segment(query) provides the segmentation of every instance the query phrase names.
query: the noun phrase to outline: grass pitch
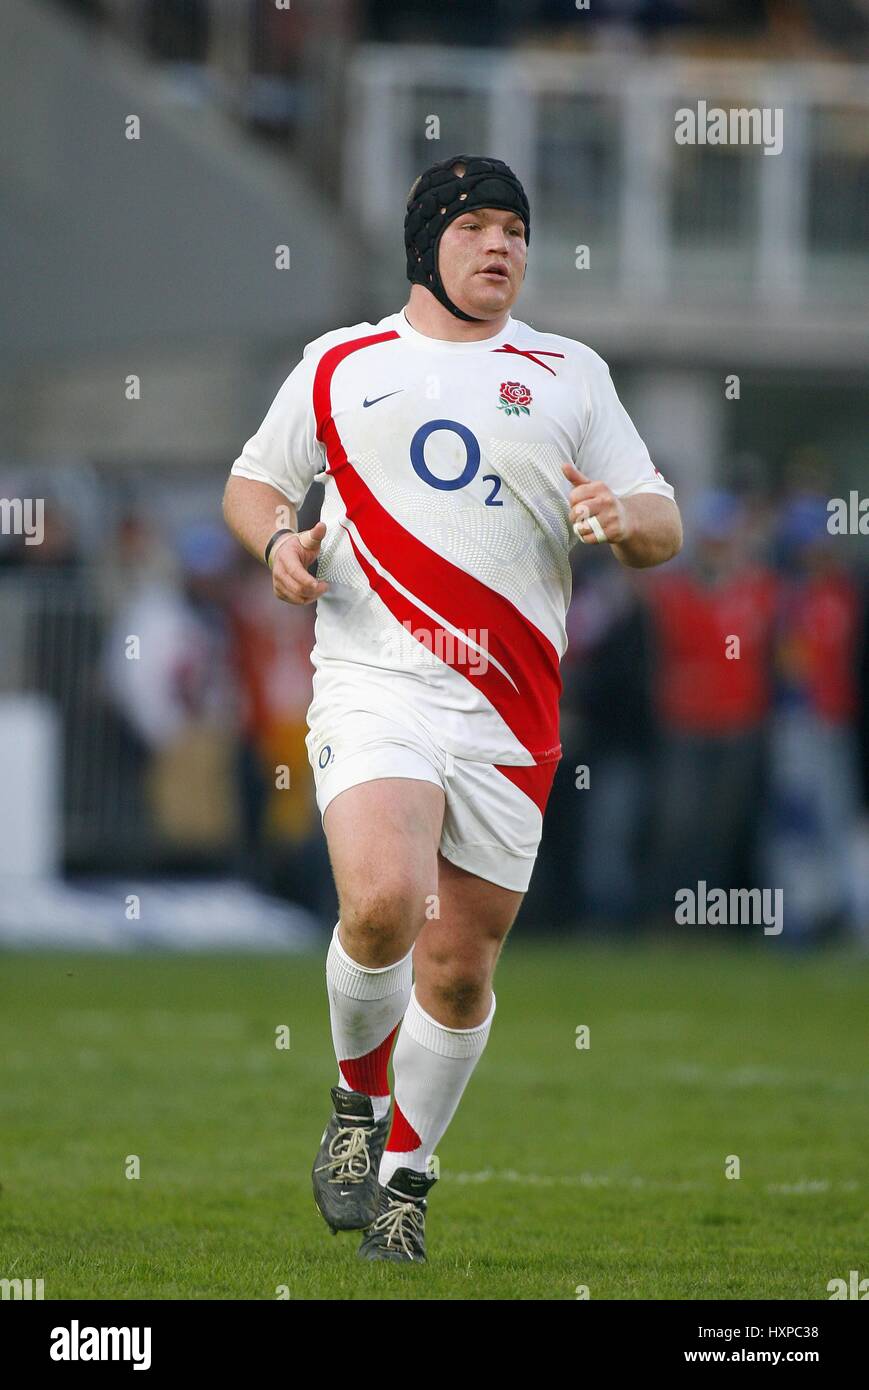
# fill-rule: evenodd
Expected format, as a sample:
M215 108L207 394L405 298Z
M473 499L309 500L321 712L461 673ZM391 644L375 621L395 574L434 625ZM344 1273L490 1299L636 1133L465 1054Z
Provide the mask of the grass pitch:
M580 1285L595 1299L827 1298L827 1281L867 1267L867 961L851 953L795 958L770 941L749 948L651 945L618 948L525 944L520 928L499 965L493 1035L439 1154L442 1176L430 1199L428 1266L399 1268L359 1262L356 1236L331 1237L313 1205L308 1174L327 1115L334 1073L320 958L5 955L0 962L0 1277L44 1278L46 1298L275 1299L282 1287L291 1298L575 1299ZM279 1026L290 1028L290 1050L274 1046ZM728 1156L739 1158L740 1178L725 1177ZM590 1028L589 1049L576 1048L579 1026ZM132 1155L140 1159L139 1179L124 1176Z

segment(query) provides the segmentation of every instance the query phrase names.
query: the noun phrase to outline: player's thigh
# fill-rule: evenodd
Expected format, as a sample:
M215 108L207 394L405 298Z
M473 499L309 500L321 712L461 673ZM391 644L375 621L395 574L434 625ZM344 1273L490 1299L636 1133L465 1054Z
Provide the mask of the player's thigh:
M385 777L365 781L342 790L329 803L322 818L341 909L342 932L378 933L383 939L400 934L408 950L425 918L426 903L438 890L438 850L444 811L444 792L436 783L415 778Z
M506 771L482 762L456 759L445 777L447 803L440 849L439 915L426 923L417 941L414 959L419 1002L446 1026L469 1027L482 1020L489 1007L491 982L501 946L517 914L532 874L542 829L542 816L556 764Z

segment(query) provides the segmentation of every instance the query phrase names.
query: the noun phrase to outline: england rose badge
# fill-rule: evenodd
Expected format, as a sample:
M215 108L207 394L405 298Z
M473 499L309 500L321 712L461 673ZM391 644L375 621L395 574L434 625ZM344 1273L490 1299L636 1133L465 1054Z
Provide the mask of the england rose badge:
M524 384L514 381L501 383L500 390L500 400L497 408L505 411L505 413L518 415L522 413L530 416L530 406L532 399L531 391Z

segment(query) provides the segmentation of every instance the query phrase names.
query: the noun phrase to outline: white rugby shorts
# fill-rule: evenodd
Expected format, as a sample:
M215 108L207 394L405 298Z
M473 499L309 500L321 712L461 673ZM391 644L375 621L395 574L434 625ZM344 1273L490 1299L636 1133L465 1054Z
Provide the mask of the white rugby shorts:
M379 778L405 778L427 781L442 787L446 800L440 847L443 857L470 873L514 891L525 891L529 884L541 836L543 813L558 762L521 767L505 766L461 758L439 747L433 736L422 723L398 723L393 715L358 709L324 708L319 700L309 710L308 754L315 780L317 805L322 817L331 801L343 790Z

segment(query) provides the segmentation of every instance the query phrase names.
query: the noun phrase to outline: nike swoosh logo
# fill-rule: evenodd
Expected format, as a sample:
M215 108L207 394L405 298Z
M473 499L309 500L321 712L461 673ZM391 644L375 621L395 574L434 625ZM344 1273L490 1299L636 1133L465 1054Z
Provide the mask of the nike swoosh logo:
M401 392L404 388L398 388L398 390L394 391L373 399L373 400L364 399L363 404L363 408L369 407L393 395Z

